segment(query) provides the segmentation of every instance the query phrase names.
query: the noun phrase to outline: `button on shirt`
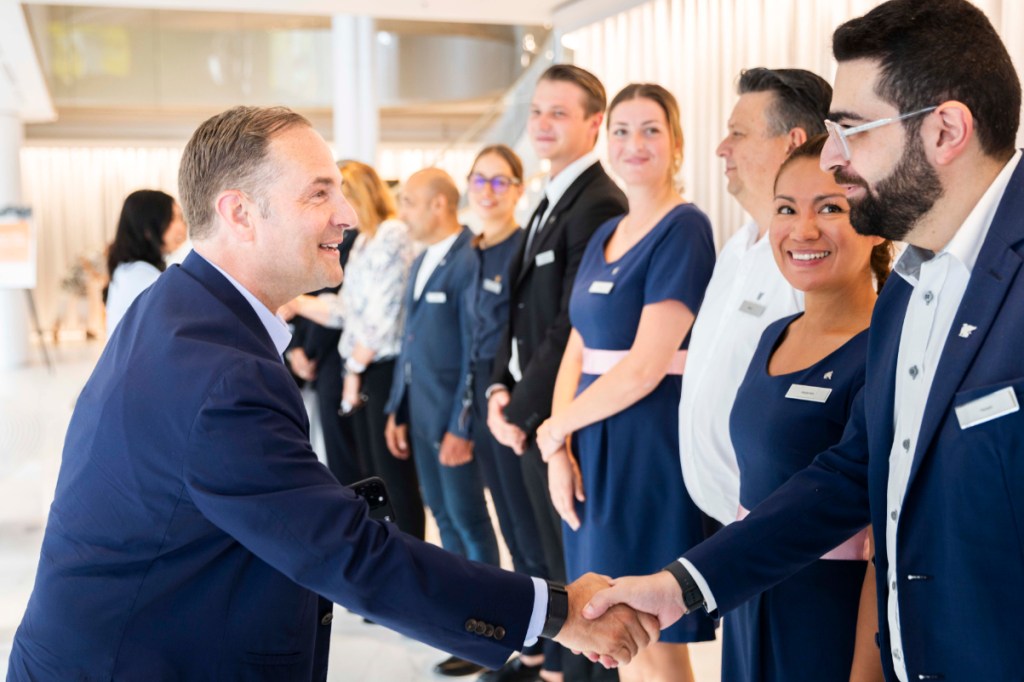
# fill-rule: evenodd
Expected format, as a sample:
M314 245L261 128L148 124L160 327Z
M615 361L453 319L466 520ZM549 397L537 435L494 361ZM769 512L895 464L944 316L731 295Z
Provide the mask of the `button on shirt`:
M909 682L902 642L898 599L899 579L897 572L897 531L928 396L944 347L979 253L1005 189L1022 155L1019 150L1000 173L946 247L936 254L910 245L893 269L914 288L906 312L902 329L896 369L894 412L894 440L890 455L887 490L886 545L888 558L887 581L889 588L887 611L894 667L899 681Z
M228 280L250 304L271 338L279 354L283 354L291 339L291 335L284 321L271 311L258 299L235 279L215 264L209 263ZM548 599L548 587L546 581L533 577L532 581L535 589L533 608L526 632L524 646L528 646L536 641L543 629L547 613ZM449 242L455 242L453 237ZM447 248L441 254L447 253Z
M729 430L729 419L733 403L764 330L770 323L803 310L803 294L792 288L779 271L767 235L758 238L758 224L749 221L730 238L720 253L691 333L679 412L680 452L684 482L691 497L698 507L721 523L726 525L736 519L739 506L739 472Z

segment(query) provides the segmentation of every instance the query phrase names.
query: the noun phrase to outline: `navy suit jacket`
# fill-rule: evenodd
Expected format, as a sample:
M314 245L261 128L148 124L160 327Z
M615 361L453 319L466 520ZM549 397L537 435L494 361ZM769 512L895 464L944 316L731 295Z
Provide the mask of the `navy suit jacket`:
M413 263L404 302L405 317L402 342L386 413L395 414L397 423L408 423L413 436L439 446L445 432L467 439L471 437L471 418L469 406L463 400L471 378L470 359L473 321L471 303L467 294L474 282L476 259L471 247L472 232L465 227L429 277L419 299L413 299L415 282L425 255L421 254Z
M252 306L214 267L193 252L180 267L172 267L134 303L105 350L78 401L67 434L55 498L50 511L33 592L12 646L9 680L296 680L323 679L326 658L313 655L323 616L318 607L317 593L412 637L496 668L523 642L535 591L529 578L471 562L411 538L389 524L369 520L365 504L337 482L310 449L303 400ZM483 628L467 627L469 620L483 622Z
M942 353L926 406L898 528L896 570L904 660L911 680L1023 680L1024 636L1024 412L1019 411L967 429L960 427L954 408L1008 387L1024 402L1024 279L1020 272L1024 249L1024 164L1020 164L1012 176L984 242ZM705 577L720 609L728 611L840 543L870 521L875 533L881 654L887 679L894 680L888 622L886 577L890 565L885 544L889 456L894 437L893 414L896 364L904 316L913 289L901 276L891 276L876 304L869 335L866 382L841 441L789 481L742 522L731 525L685 555ZM977 328L967 336L959 333L964 323Z

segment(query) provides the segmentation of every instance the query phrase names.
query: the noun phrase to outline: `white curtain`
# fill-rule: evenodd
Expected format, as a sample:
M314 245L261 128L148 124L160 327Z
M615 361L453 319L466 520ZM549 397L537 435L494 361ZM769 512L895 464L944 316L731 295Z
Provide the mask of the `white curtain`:
M563 44L574 51L574 62L601 77L610 98L626 84L639 81L656 82L670 89L679 101L685 140L685 156L682 176L686 197L707 212L712 221L718 248L745 220L742 210L726 191L723 162L714 155L716 147L725 134L727 120L736 99L735 86L740 70L760 66L775 68L805 68L833 81L835 65L831 57L831 36L838 24L867 12L881 0L654 0L618 15L563 36ZM986 13L1006 43L1019 73L1024 73L1024 3L1019 0L984 0L975 2Z

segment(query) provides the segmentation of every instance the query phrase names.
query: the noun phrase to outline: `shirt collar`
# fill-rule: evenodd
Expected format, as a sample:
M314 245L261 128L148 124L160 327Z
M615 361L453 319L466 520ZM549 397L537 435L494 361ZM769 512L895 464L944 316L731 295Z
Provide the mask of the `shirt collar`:
M972 273L982 246L987 236L997 210L1011 177L1021 158L1021 151L1017 150L982 196L948 244L937 254L927 249L908 244L904 253L894 267L894 271L913 285L919 277L921 265L937 256L948 254L964 265L968 273Z
M597 154L592 150L566 166L557 176L549 179L544 193L549 202L549 207L553 208L568 189L583 172L600 160Z
M440 260L443 256L451 247L460 234L460 231L456 231L449 236L427 247L425 259L432 260Z
M290 343L292 336L285 322L268 308L241 284L216 264L211 261L206 260L229 281L248 302L256 313L266 330L279 354L282 355Z

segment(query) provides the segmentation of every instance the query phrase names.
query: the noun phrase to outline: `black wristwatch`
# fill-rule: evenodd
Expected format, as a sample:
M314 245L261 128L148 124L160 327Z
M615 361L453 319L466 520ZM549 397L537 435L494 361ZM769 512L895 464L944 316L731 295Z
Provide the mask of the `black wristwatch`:
M681 562L674 561L663 569L667 571L674 577L679 584L682 592L683 601L688 613L693 611L705 605L705 599L699 587Z
M563 584L547 580L548 590L548 603L546 616L541 636L552 640L560 632L566 621L569 613L568 592Z

